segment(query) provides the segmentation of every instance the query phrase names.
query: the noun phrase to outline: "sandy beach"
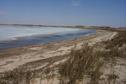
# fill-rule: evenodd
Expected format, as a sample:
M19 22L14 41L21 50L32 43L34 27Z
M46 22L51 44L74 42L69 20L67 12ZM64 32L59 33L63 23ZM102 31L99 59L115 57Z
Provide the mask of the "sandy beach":
M96 34L89 35L85 36L83 36L80 38L74 40L70 40L55 42L50 43L43 45L36 45L30 46L19 48L9 49L2 52L0 52L0 70L1 74L3 72L12 70L26 64L29 64L31 65L29 66L33 66L30 64L32 62L34 65L34 62L42 60L46 60L46 59L58 57L56 58L62 58L61 56L65 54L68 54L71 50L72 49L76 46L77 49L81 48L82 45L88 43L90 46L95 44L99 42L108 40L112 38L116 35L116 32L112 32L103 30L98 30L97 29ZM48 60L47 59L47 63L43 63L43 66L40 67L42 67L46 65L47 64L48 64Z
M20 84L59 84L61 81L57 78L59 78L59 74L57 74L58 69L62 66L61 65L65 63L69 58L68 54L72 53L71 52L71 50L79 50L83 49L83 44L84 46L86 45L91 46L89 47L95 46L95 51L102 51L106 52L106 50L104 50L104 46L102 43L107 41L107 42L114 38L119 33L115 31L102 30L98 29L95 34L81 36L81 37L76 39L70 40L66 40L54 42L51 42L47 44L35 45L28 46L15 48L4 50L0 52L0 78L2 81L4 77L8 76L8 74L13 74L14 77L18 76L19 79L17 79L19 83ZM104 61L105 63L105 65L100 69L103 73L101 77L101 79L104 79L102 82L101 84L106 84L103 82L108 81L106 77L108 77L108 73L110 75L113 68L115 74L118 75L119 79L118 77L117 83L125 82L125 77L126 77L125 73L126 66L125 59L121 57L118 58L116 58L116 65L112 67L111 66L111 61ZM89 79L85 78L79 83L76 84L82 84L82 82L86 84L90 81ZM32 75L28 77L31 77L31 79L27 79L27 75L29 73ZM123 44L122 49L126 47ZM68 80L64 78L63 78L63 80ZM13 79L10 81L14 81ZM47 70L47 74L46 72ZM21 78L20 76L21 74Z

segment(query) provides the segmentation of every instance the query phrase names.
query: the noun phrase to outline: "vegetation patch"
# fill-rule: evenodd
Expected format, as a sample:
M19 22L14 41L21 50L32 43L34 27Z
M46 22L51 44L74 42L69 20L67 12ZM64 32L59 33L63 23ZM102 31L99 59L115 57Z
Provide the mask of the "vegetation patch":
M99 80L101 75L103 74L100 71L101 66L102 68L103 62L101 55L103 53L99 51L95 51L94 52L93 47L90 47L86 45L84 45L82 49L78 50L72 50L70 54L69 53L69 58L60 68L59 72L62 78L66 78L70 81L67 82L67 84L77 84L75 83L79 80L83 80L84 76L89 76L93 82L91 83L93 84L97 84L97 80ZM64 82L67 80L62 80L62 82ZM62 83L60 84L64 84L66 83Z

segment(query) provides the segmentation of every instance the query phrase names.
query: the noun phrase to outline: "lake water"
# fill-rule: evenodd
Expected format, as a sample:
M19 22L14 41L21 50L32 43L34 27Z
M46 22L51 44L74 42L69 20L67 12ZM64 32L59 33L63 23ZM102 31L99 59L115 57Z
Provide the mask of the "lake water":
M0 26L0 49L4 49L11 48L20 47L28 45L41 44L57 41L70 39L74 39L80 37L80 36L90 34L95 33L95 30L88 30L82 29L84 30L80 29L70 28L52 27L30 27L14 26Z

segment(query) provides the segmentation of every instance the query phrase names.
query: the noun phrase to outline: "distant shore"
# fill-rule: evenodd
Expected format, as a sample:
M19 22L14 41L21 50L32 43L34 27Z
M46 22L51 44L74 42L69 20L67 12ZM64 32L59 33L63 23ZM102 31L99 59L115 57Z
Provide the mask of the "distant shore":
M42 24L44 25L40 24L0 24L0 26L20 26L33 27L35 26L40 27L62 27L66 28L64 27L69 28L80 28L84 29L82 28L87 29L113 29L114 28L115 30L115 27L107 26L94 26L96 25L92 26L80 25L46 25ZM125 31L126 27L120 27L116 27L117 30L119 28L119 30L122 29L124 29Z

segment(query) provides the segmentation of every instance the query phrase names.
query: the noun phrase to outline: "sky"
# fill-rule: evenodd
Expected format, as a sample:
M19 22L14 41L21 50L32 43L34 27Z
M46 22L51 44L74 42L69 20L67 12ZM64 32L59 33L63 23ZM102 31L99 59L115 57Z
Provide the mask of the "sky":
M79 25L96 26L107 26L122 27L126 27L126 0L0 0L0 23L19 24L37 24L56 25Z

